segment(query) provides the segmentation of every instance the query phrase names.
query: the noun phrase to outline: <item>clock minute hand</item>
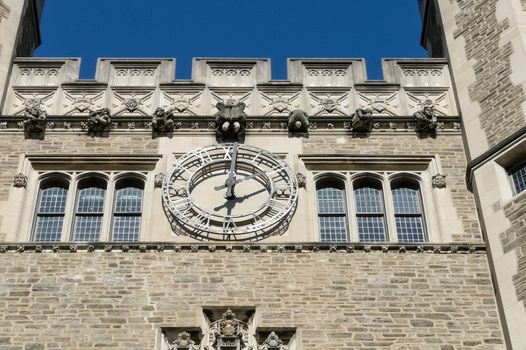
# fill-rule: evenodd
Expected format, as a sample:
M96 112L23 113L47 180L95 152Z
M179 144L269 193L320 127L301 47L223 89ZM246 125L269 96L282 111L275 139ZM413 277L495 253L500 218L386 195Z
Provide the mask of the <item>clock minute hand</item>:
M236 197L234 191L235 186L237 182L236 181L237 173L236 175L237 157L239 143L234 143L229 172L227 180L225 182L225 186L227 189L225 193L224 197L229 200L237 198Z

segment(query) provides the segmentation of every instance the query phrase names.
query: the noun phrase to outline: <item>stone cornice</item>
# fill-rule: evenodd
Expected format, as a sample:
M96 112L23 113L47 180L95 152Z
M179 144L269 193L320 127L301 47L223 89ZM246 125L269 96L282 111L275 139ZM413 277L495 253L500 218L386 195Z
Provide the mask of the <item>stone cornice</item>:
M362 243L289 243L285 244L273 243L268 244L260 243L191 243L157 242L139 242L127 243L105 242L84 243L68 242L53 243L23 242L18 243L12 242L0 243L0 254L11 253L86 253L95 252L144 253L150 252L163 253L177 253L184 252L201 253L227 252L250 253L352 253L358 252L363 253L381 252L386 253L395 253L399 254L408 253L443 254L486 254L486 245L479 243L443 243L439 244L433 243L412 244L396 243L374 243L370 244Z

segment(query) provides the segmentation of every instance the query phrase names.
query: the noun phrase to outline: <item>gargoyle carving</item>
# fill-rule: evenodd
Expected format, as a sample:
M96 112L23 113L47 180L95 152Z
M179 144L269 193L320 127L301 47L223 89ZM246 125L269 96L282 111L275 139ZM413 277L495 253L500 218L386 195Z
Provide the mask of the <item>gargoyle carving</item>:
M152 120L152 130L157 133L162 132L172 132L174 128L173 112L171 110L167 111L160 107L155 110Z
M373 113L371 109L367 108L358 108L352 116L351 125L352 132L370 133L373 127Z
M38 104L34 103L27 106L24 111L24 116L23 127L26 132L42 132L46 129L46 125L47 113L40 108Z
M414 113L415 123L415 131L421 133L432 133L436 131L437 123L437 115L434 104L431 100L426 100L422 103L423 109Z
M226 101L222 101L215 104L218 111L215 118L217 134L225 140L243 141L246 127L246 115L244 111L246 104L233 99L227 99Z
M306 112L305 112L301 109L295 109L289 114L288 127L289 132L308 132L309 124L308 116Z
M87 123L88 132L94 134L102 133L109 130L111 121L110 114L110 110L107 108L101 108L101 109L90 111Z

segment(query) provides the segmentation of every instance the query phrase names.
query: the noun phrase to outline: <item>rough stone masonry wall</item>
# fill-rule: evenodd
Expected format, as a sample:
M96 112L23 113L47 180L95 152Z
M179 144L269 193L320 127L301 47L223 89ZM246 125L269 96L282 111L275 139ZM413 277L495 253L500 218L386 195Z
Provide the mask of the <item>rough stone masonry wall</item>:
M162 326L181 327L198 326L197 316L203 306L253 306L260 316L259 327L297 327L302 350L339 349L421 349L432 350L469 349L504 349L491 281L485 254L456 254L357 252L280 253L262 252L153 252L127 252L0 253L0 349L20 350L67 349L153 349L156 330Z
M511 251L515 251L518 258L518 273L512 278L515 285L517 295L517 299L526 304L526 193L518 196L511 202L504 207L504 211L511 224L509 229L502 233L500 236L504 252L507 253Z
M466 159L461 136L457 134L440 134L435 138L420 139L415 133L385 134L372 133L368 138L358 138L335 136L312 136L304 141L304 153L372 155L394 156L399 155L422 155L426 156L439 155L443 171L447 178L447 186L450 191L456 211L463 225L463 231L459 233L453 233L452 237L454 242L480 242L482 238L473 195L467 189L465 181L465 175ZM337 142L342 139L346 142Z
M152 139L151 135L111 135L107 138L103 138L97 137L93 138L84 134L80 135L76 134L56 134L50 133L46 134L44 140L24 139L23 133L16 133L14 134L0 134L0 170L0 201L6 201L12 188L13 176L18 172L17 168L20 160L20 155L25 154L96 154L100 155L111 154L127 154L150 153L157 153L158 140ZM0 241L5 240L6 232L0 232ZM0 212L0 224L3 217Z
M455 39L462 37L465 42L465 48L467 59L475 63L473 67L476 79L469 89L469 93L472 100L479 103L481 111L479 118L481 126L485 133L490 147L494 146L520 128L526 125L525 118L521 109L521 105L526 99L522 86L514 84L511 79L512 70L510 58L513 52L513 45L509 42L502 44L501 39L503 32L509 29L508 20L499 22L497 18L497 6L498 0L449 0L458 4L460 11L455 17L457 29L454 34Z

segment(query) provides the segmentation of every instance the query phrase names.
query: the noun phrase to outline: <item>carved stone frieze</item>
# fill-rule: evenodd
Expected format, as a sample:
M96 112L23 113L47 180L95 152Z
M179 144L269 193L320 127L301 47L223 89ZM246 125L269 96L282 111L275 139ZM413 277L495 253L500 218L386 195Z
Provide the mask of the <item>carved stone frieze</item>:
M15 83L16 86L55 86L60 84L59 78L60 74L60 67L19 67L18 72Z
M120 91L118 92L114 90L112 92L112 101L113 115L117 116L122 115L139 115L143 116L150 115L151 107L152 107L153 91L145 92L138 92L134 91L130 92Z
M359 108L371 109L374 116L396 116L401 114L400 102L399 95L399 91L393 92L363 92L357 91L358 105Z
M112 73L112 85L121 86L142 86L146 85L150 86L155 84L156 81L157 71L156 67L145 67L141 68L137 67L122 67L114 66Z
M309 95L311 110L311 115L315 116L322 115L341 115L339 116L349 115L349 93L338 94L334 93L320 94L315 94L309 91Z
M305 86L350 86L351 82L351 70L350 66L335 67L305 66L304 76Z
M105 91L64 91L62 100L61 113L63 115L88 115L91 110L99 109L103 107L104 101Z
M188 115L195 116L201 114L201 107L203 94L202 91L177 92L167 91L162 91L161 96L161 106L167 110L171 110L174 115ZM206 111L205 114L209 113L209 111Z
M437 92L424 92L406 91L408 103L409 112L413 114L424 109L424 108L432 105L434 109L437 116L441 116L452 115L457 114L452 111L451 104L449 98L449 91Z
M37 108L48 113L54 108L55 102L55 91L49 92L50 91L34 92L28 92L14 91L11 106L8 113L12 115L25 115L26 110L29 108Z
M402 83L406 86L444 86L446 83L443 68L431 67L433 68L413 67L401 67L402 75Z
M300 109L300 101L301 91L290 93L265 93L260 91L261 101L261 114L266 115L286 115L296 109Z

